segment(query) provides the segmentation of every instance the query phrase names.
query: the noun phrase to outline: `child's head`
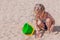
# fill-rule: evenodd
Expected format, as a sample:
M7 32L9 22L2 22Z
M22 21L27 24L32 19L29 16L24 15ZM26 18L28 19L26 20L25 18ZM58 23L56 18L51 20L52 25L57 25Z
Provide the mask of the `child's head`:
M44 11L45 9L44 5L42 4L36 4L34 8L34 12L36 13L40 13Z

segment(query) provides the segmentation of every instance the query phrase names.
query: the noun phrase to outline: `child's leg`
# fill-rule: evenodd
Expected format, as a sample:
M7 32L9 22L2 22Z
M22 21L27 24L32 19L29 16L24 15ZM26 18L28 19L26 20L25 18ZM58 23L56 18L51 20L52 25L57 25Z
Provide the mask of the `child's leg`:
M45 32L45 30L42 30L41 34L41 38L44 34Z
M38 39L42 38L41 37L40 29L38 28L37 27L35 37Z
M50 29L51 32L53 32L54 26L53 24Z
M47 29L50 33L51 23L51 19L49 18L46 19L46 24L48 29Z

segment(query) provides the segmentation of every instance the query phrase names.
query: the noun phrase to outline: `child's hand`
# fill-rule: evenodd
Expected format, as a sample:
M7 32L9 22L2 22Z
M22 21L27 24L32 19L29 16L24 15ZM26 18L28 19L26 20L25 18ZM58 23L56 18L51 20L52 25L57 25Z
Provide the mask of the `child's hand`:
M38 20L38 23L36 24L40 25L41 24L41 20Z

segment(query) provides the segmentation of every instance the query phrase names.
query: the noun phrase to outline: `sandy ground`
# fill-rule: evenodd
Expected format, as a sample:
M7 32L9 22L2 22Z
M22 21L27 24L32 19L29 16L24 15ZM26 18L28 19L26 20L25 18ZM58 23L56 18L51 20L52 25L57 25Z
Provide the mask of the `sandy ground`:
M40 39L43 40L59 40L60 38L60 0L0 0L0 40L25 40L25 39L27 36L22 33L21 30L23 26L24 23L27 22L31 22L33 26L34 25L35 27L34 18L35 20L33 9L34 9L34 5L37 3L40 3L45 5L46 9L46 11L48 11L54 18L56 22L55 27L55 32L49 34L47 33L43 34L45 35ZM32 37L28 40L36 40L34 39L36 38ZM58 33L57 34L57 32L58 32Z

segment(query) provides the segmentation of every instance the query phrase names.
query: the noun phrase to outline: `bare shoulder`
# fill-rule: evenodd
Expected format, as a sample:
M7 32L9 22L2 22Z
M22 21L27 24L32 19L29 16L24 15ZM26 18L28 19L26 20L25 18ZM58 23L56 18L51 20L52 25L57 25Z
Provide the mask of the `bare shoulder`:
M55 22L55 20L51 14L47 12L44 13L47 15L48 19L49 18L53 21Z
M45 11L45 15L50 18L53 18L50 13L46 12Z

